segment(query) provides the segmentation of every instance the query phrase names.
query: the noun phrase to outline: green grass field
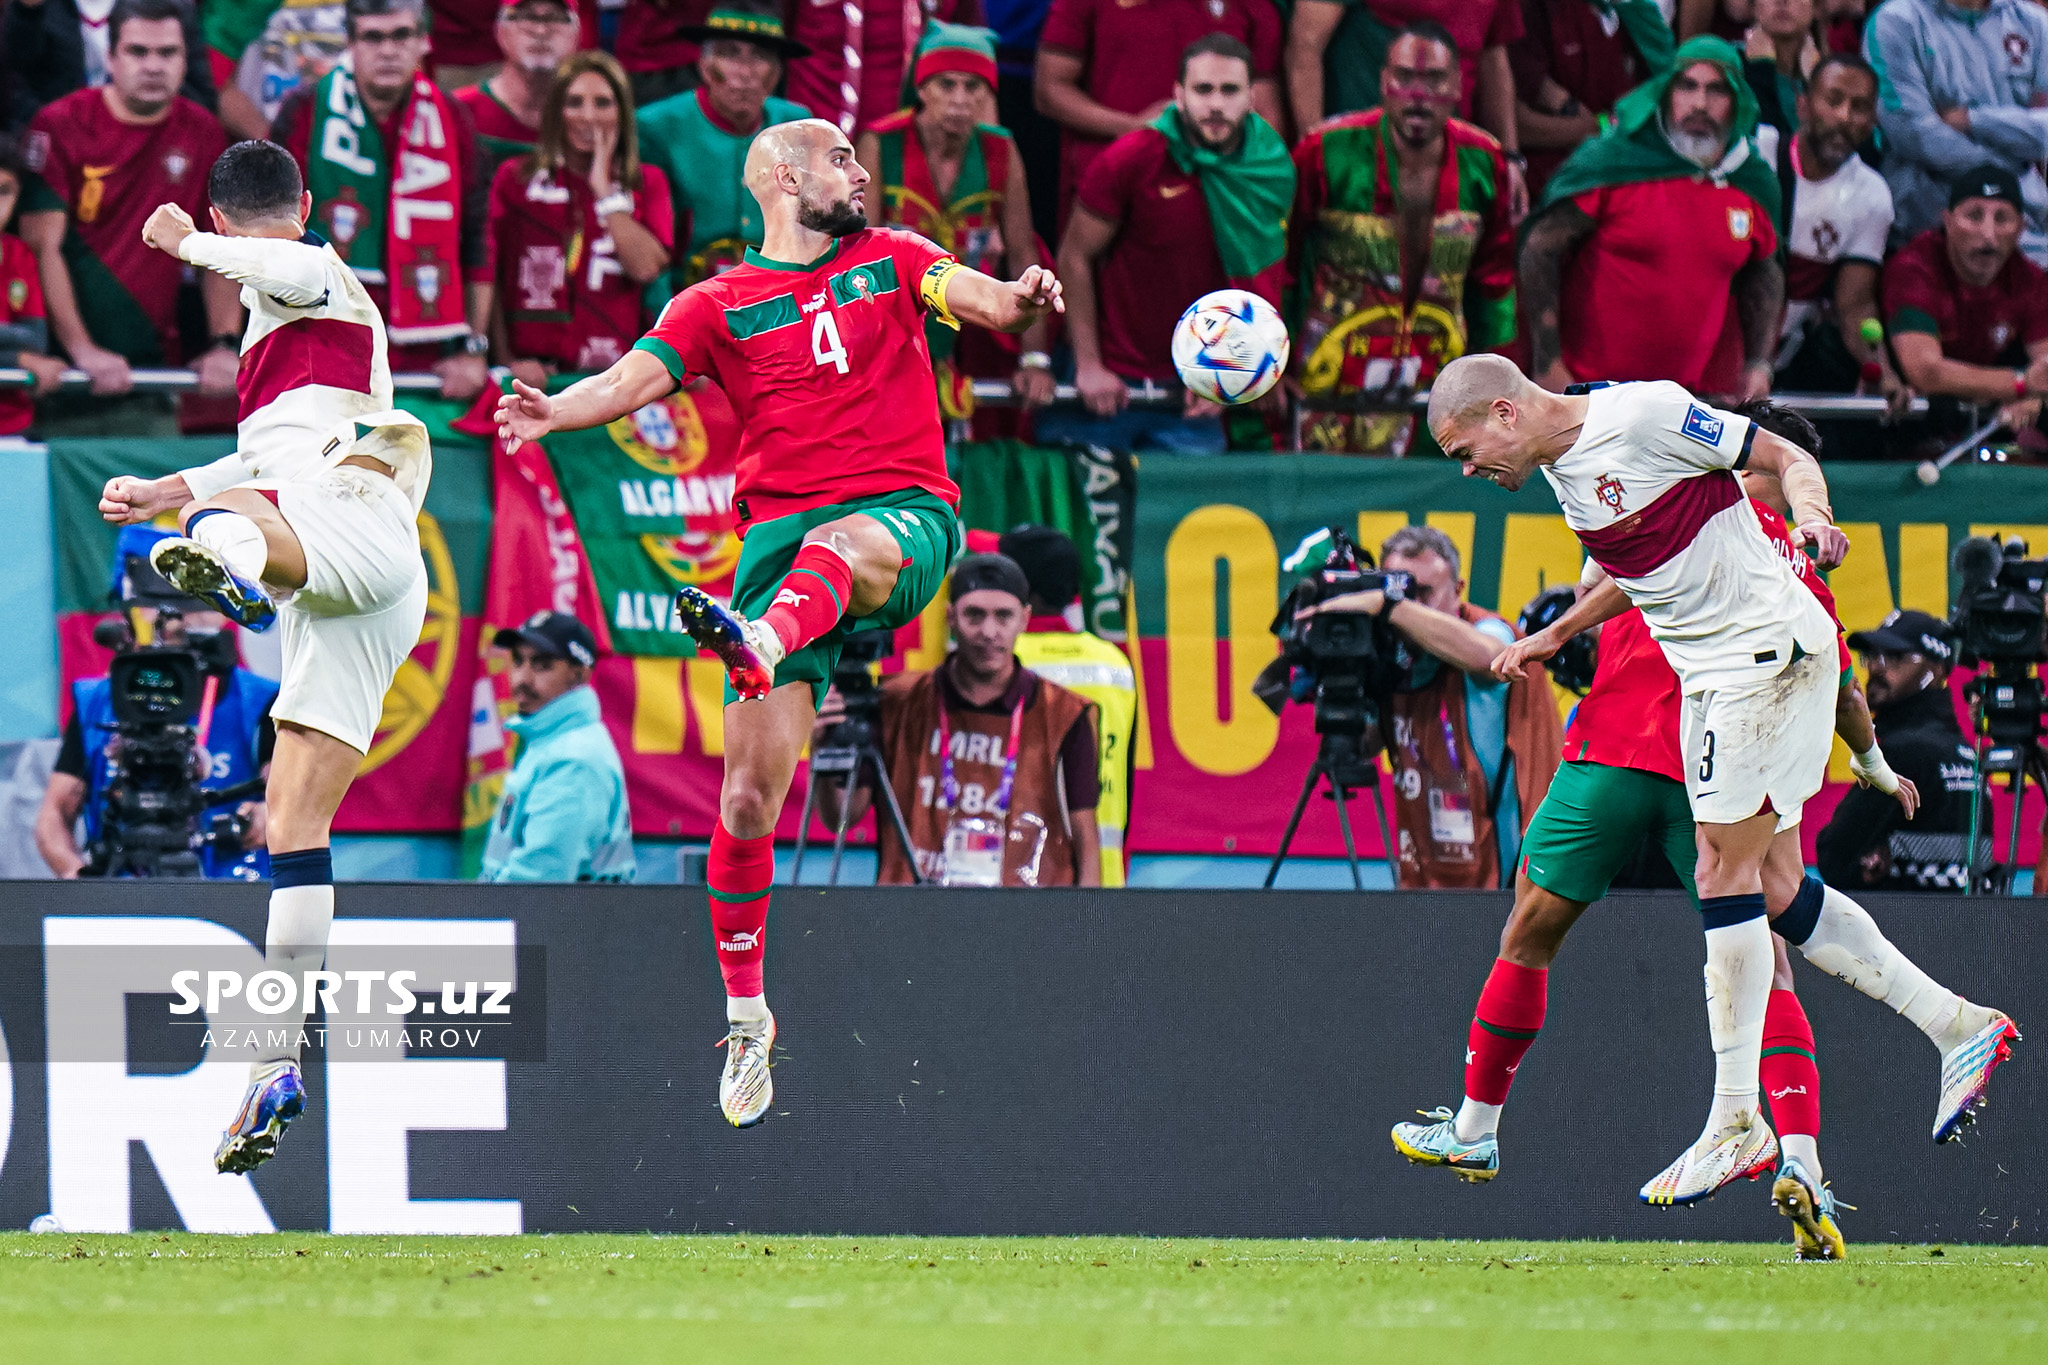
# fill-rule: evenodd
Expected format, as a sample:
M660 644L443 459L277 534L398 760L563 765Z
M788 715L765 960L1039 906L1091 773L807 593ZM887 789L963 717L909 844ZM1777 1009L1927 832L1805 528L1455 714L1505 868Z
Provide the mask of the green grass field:
M2048 1360L2048 1248L1856 1246L1847 1265L1795 1265L1787 1247L1696 1243L1296 1242L1205 1240L533 1236L514 1239L44 1235L0 1234L0 1358L10 1362L141 1360L164 1362L440 1360L474 1362L682 1358L779 1365L795 1360L845 1362L1139 1360L1315 1361L1335 1358L1528 1362L1789 1360L1823 1362Z

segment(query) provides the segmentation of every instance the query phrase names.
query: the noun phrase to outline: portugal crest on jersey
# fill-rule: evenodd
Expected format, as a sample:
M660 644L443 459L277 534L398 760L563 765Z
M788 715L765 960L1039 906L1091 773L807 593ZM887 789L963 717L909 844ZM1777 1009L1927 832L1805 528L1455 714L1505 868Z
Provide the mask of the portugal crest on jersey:
M1624 486L1617 477L1610 473L1604 475L1596 482L1595 492L1602 504L1607 506L1618 516L1624 509Z

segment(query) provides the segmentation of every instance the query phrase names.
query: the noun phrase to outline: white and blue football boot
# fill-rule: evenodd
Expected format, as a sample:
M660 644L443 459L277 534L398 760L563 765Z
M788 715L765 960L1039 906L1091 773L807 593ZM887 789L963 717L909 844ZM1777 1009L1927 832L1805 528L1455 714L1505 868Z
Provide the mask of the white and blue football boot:
M727 1120L736 1128L750 1127L761 1122L765 1117L773 1096L773 1084L770 1072L776 1032L774 1019L771 1014L764 1030L757 1032L735 1023L719 1045L728 1051L719 1089L720 1108Z
M1432 1111L1417 1111L1431 1123L1402 1122L1391 1129L1392 1142L1397 1151L1412 1163L1447 1167L1466 1182L1479 1183L1492 1180L1499 1172L1498 1140L1492 1134L1467 1143L1456 1137L1453 1111L1444 1106Z
M264 587L235 573L217 553L196 541L177 536L161 540L150 549L150 561L153 568L182 593L207 604L238 625L255 632L265 631L276 621L276 607Z
M1962 1044L1943 1055L1938 1111L1931 1135L1937 1144L1959 1139L1962 1128L1974 1122L1978 1111L1986 1105L1989 1080L1993 1072L2012 1057L2012 1046L2022 1040L2018 1028L2007 1016L1995 1012L1990 1022Z
M1840 1261L1846 1259L1846 1243L1836 1218L1837 1202L1832 1191L1814 1178L1798 1158L1785 1154L1780 1161L1772 1192L1774 1206L1794 1222L1795 1259Z
M224 1134L213 1160L221 1173L246 1173L273 1156L286 1126L304 1112L306 1093L298 1065L291 1060L271 1062L252 1080L237 1115Z

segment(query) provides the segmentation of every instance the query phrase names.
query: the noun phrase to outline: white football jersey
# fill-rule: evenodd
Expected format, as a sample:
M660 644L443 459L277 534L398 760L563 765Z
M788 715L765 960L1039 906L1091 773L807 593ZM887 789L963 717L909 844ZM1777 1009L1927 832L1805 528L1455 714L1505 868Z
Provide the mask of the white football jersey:
M1743 467L1755 433L1749 420L1702 403L1678 384L1659 381L1620 384L1592 391L1580 437L1554 464L1543 467L1569 523L1585 548L1641 611L1688 695L1770 677L1788 666L1795 648L1807 655L1833 651L1835 630L1827 613L1768 540L1733 471Z
M249 311L238 377L238 450L218 461L183 473L194 498L204 500L231 486L303 480L355 453L391 464L399 487L420 509L432 474L427 430L417 417L394 409L386 332L381 315L356 277L327 243L311 235L299 241L193 233L180 246L181 259L242 283L241 302Z

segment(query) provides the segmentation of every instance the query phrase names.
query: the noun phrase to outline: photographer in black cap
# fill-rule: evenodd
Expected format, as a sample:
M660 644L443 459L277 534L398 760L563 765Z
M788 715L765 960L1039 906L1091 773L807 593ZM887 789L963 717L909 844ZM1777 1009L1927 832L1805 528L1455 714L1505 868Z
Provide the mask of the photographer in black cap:
M1871 787L1857 786L1848 791L1817 839L1817 867L1824 881L1839 888L1962 892L1966 884L1966 833L1975 782L1973 752L1957 718L1954 699L1947 685L1955 654L1955 637L1948 623L1920 611L1901 610L1890 613L1879 627L1849 635L1848 644L1860 654L1868 675L1865 690L1879 742L1894 771L1916 784L1922 804L1909 821L1895 799Z

